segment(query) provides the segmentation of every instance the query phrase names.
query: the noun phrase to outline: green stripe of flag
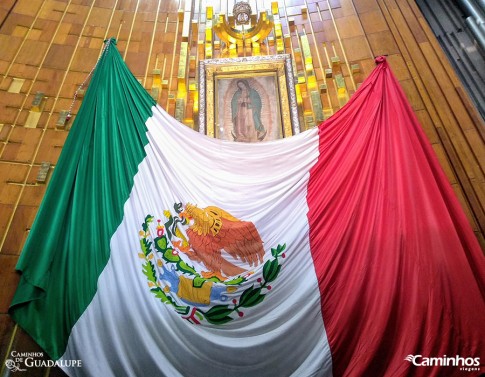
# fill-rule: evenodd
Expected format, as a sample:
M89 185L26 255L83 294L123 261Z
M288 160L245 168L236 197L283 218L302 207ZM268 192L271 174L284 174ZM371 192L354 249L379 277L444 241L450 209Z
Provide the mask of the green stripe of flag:
M148 143L145 122L151 115L151 108L155 103L131 73L123 61L115 45L116 41L112 40L97 66L80 110L71 130L17 266L22 273L21 279L10 308L10 313L18 324L31 335L53 359L58 359L64 353L71 330L95 295L98 277L110 258L110 239L123 218L123 206L130 194L139 163L145 158L144 146Z

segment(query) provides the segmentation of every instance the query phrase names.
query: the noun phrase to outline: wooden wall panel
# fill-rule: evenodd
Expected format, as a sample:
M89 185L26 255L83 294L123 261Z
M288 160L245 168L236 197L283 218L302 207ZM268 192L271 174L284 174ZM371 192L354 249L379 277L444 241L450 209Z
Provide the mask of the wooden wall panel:
M36 176L42 161L50 162L53 170L72 123L60 128L56 125L60 111L71 109L75 118L83 97L73 101L74 94L97 62L106 38L115 36L121 53L134 75L151 92L154 68L160 70L162 83L157 100L170 114L174 115L183 20L179 18L179 10L185 9L185 0L4 0L0 7L0 281L4 286L0 298L0 376L4 371L4 360L11 350L38 351L28 336L15 326L6 312L18 278L14 266L48 184L36 183ZM283 32L290 37L289 54L301 47L301 36L307 36L318 84L328 83L328 90L321 97L323 107L333 113L341 107L334 80L325 78L325 68L342 74L350 96L373 69L375 55L386 55L471 223L479 241L485 246L485 145L485 126L468 99L458 79L413 0L279 0L279 11ZM228 9L227 1L194 0L190 19L198 20L199 31L192 36L189 51L194 57L197 53L197 40L204 31L206 6L213 5L215 12ZM46 98L37 120L32 122L32 100L37 92L43 92ZM31 375L60 376L63 372L54 369L32 371ZM17 94L8 92L14 79L25 79ZM257 0L258 10L270 8L271 0ZM266 40L263 53L275 54L275 47ZM332 57L339 57L339 67L332 66ZM352 72L352 64L359 65L359 72ZM214 50L215 55L220 57L220 50ZM294 19L294 26L290 26L290 18Z
M485 209L484 161L476 158L483 153L484 143L482 135L469 144L465 130L472 129L477 131L474 135L480 134L479 130L483 128L483 122L469 115L469 101L466 97L458 95L455 86L460 86L445 57L431 33L428 26L421 22L411 22L417 18L422 17L414 2L379 1L379 4L403 55L411 71L415 73L413 76L428 111L431 115L447 157L451 164L458 179L459 186L455 187L458 196L465 199L464 206L472 209L470 220L482 245L485 226ZM412 29L421 26L422 33L418 34ZM426 41L422 40L426 35Z

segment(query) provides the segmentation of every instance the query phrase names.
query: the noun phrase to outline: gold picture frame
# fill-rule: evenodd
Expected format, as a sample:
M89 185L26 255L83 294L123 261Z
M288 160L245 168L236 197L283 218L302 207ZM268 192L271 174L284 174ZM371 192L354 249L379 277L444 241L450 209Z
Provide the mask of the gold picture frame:
M268 141L290 136L299 133L299 121L291 59L290 55L276 55L252 57L204 60L200 62L199 71L199 131L211 137L227 140L247 142Z

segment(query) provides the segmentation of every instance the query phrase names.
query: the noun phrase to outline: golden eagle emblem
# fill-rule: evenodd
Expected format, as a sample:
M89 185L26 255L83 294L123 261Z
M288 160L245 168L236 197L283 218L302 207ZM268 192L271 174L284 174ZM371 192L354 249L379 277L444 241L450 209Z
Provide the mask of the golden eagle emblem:
M264 252L262 240L256 228L252 222L242 221L233 216L229 213L215 206L200 208L191 204L187 204L179 216L187 220L189 227L186 231L190 247L182 251L191 259L204 264L209 271L203 275L210 274L223 279L241 274L247 270L232 263L224 258L222 250L235 259L247 264L251 267L256 266L263 262Z

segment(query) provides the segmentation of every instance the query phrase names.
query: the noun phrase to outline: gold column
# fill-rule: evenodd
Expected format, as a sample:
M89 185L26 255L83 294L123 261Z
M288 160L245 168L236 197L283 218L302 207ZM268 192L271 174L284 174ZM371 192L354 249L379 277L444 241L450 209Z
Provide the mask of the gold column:
M209 5L206 9L206 16L205 39L205 59L209 59L213 57L213 18L214 16L213 11L213 7Z

